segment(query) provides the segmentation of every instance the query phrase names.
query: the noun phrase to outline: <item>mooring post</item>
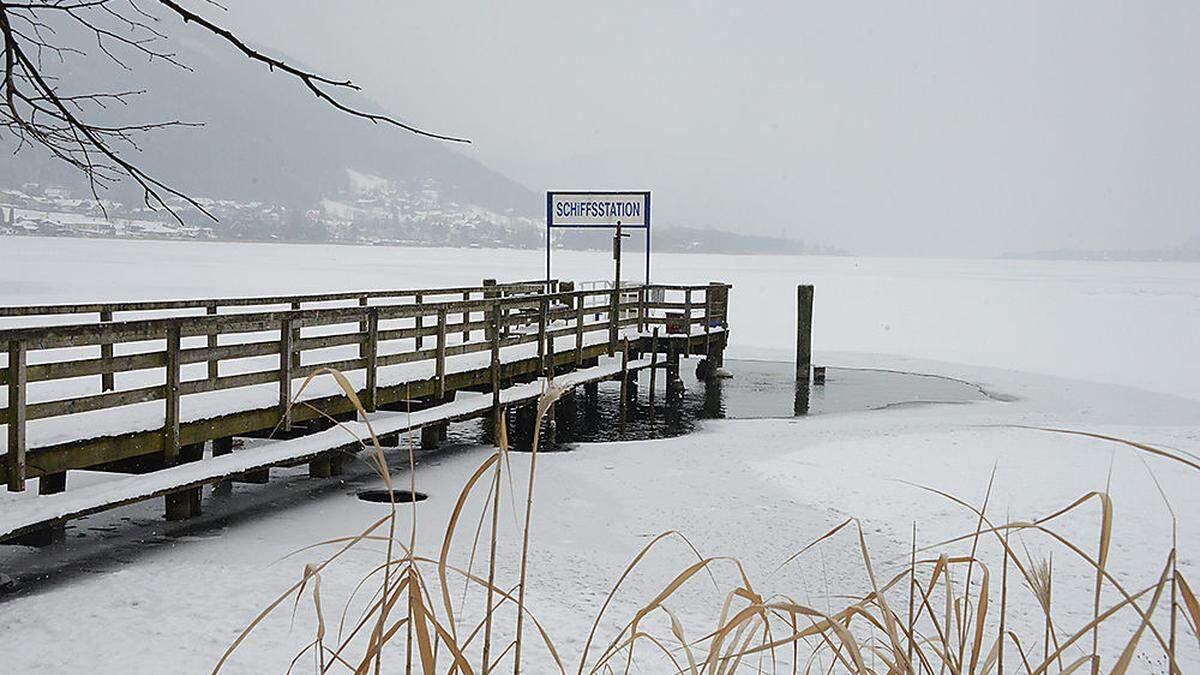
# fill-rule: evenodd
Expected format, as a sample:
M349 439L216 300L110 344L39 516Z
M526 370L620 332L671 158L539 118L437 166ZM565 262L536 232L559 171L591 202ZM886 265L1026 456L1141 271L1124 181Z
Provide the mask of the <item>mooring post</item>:
M811 359L812 319L814 287L810 285L797 285L796 350L796 359L795 364L797 381L802 379L806 381L810 379Z
M25 490L26 464L27 386L27 356L25 343L18 340L11 340L8 345L7 458L8 486L9 491L21 491Z
M795 369L796 373L794 408L794 414L798 416L808 414L810 396L812 317L814 289L813 285L797 285L796 351Z
M100 344L100 355L103 360L110 361L114 357L113 344L110 340L106 340ZM101 375L102 385L102 391L111 391L115 388L114 379L115 377L113 372L106 372ZM107 309L100 312L100 319L101 323L111 323L113 319L113 315L112 311Z

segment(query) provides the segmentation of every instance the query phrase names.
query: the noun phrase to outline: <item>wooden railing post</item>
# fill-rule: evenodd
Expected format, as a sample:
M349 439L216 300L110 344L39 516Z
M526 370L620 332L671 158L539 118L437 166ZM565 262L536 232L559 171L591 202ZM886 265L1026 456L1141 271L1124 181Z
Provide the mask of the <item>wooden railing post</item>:
M291 402L294 359L297 355L293 338L294 322L290 316L281 320L279 351L280 368L279 375L279 412L281 421L279 428L285 432L291 429L291 414L290 410Z
M471 322L471 312L465 308L462 313L461 320L464 326L462 333L462 343L469 343L471 331L466 326ZM469 292L463 292L462 297L463 302L466 303L470 301L471 293Z
M164 390L165 406L165 415L162 433L164 456L168 463L174 462L179 454L180 444L179 440L180 422L180 390L181 368L180 352L181 342L181 329L179 321L172 321L167 328L165 354L165 386Z
M359 320L358 328L358 332L365 335L369 332L370 328L369 329L368 319ZM365 350L366 340L364 336L364 340L359 344L358 351L358 357L362 358L366 357L366 348ZM367 307L369 303L369 297L365 295L361 295L358 299L358 305L361 307Z
M101 375L102 391L112 391L115 387L115 376L113 372L106 372ZM107 361L112 359L114 355L113 345L112 342L106 341L100 345L100 354L101 358ZM106 309L100 311L100 319L101 323L110 323L113 319L113 314L111 310Z
M639 334L646 330L646 312L647 294L648 290L646 286L642 286L638 291L637 328Z
M611 296L609 314L609 327L608 356L613 356L617 341L619 326L619 303L620 293L619 288L615 288L612 292Z
M446 358L447 336L447 311L443 308L439 308L437 318L436 366L437 388L437 394L439 399L445 396Z
M374 412L378 405L378 343L379 317L378 308L369 308L366 323L367 328L365 345L366 397L365 407L370 412Z
M546 340L549 309L549 298L543 298L539 304L538 331L538 352L539 362L544 368L547 349Z
M301 338L301 328L298 321L293 323L291 339L293 347ZM300 350L294 349L291 352L291 368L296 369L301 366L301 355ZM298 312L301 308L301 303L297 302L292 302L291 307L292 311Z
M491 304L490 332L491 354L490 370L493 399L493 407L498 411L500 403L500 332L499 327L501 310L498 301Z
M27 356L25 343L14 339L8 345L7 459L8 483L8 491L23 491L25 487L26 465L26 433L27 413L26 409L27 367Z
M712 300L710 290L706 290L705 295L703 321L704 319L705 349L706 359L711 353L711 316Z
M575 349L576 353L575 362L576 367L581 367L583 358L584 334L585 321L584 308L584 297L581 293L574 296L575 312Z
M651 360L649 380L649 400L652 406L654 400L656 381L656 374L658 369L657 360L657 356L659 333L659 326L654 326L651 339Z
M415 325L417 329L418 333L424 328L424 314L422 313L423 295L419 292L415 294L415 303L418 307L418 313L415 320ZM423 334L418 334L416 341L416 349L419 350L423 349L425 338Z
M692 291L690 288L685 291L685 317L686 334L690 337L692 330L692 326L693 318L692 316L693 310Z
M620 389L619 400L619 409L620 423L623 425L626 419L627 413L629 383L628 372L628 365L629 351L628 338L622 339L621 354Z
M207 362L207 376L209 380L216 380L219 375L219 359L209 359ZM218 346L218 334L215 322L213 322L213 326L206 335L206 347L211 350ZM206 304L206 315L211 316L215 316L218 312L218 308L215 302Z

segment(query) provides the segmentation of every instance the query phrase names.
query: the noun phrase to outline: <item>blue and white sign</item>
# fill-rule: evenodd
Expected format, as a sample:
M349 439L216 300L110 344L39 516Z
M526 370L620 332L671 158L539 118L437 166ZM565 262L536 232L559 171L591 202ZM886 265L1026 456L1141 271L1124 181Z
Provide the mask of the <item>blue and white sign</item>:
M616 227L619 221L622 228L649 228L650 218L650 192L547 192L547 227Z

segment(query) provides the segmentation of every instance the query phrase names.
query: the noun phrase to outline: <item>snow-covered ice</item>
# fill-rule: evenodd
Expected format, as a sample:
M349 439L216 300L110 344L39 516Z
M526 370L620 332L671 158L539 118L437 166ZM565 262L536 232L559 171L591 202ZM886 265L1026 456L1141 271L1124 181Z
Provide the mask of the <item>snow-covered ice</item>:
M1067 427L1120 436L1195 453L1200 443L1200 361L1191 356L1200 327L1200 264L1170 264L664 255L656 257L655 279L673 283L731 282L731 355L789 358L796 282L816 284L816 360L827 365L883 367L946 375L974 382L1010 400L813 416L801 419L711 421L686 438L596 444L539 458L529 603L548 626L567 663L574 666L592 618L627 561L656 533L677 529L706 554L736 554L764 593L785 593L820 607L839 593L865 591L854 541L833 540L772 575L786 556L850 515L860 517L875 560L884 569L906 561L914 521L923 545L974 528L973 518L949 502L909 484L917 482L979 502L995 466L991 512L1021 518L1044 514L1107 485L1117 507L1111 569L1131 587L1154 583L1171 544L1171 521L1163 495L1178 515L1200 513L1197 472L1163 459L1139 458L1120 445L1023 429L1014 425ZM197 523L165 527L152 507L95 520L117 528L108 539L96 532L55 551L0 550L0 567L48 573L0 604L2 632L21 648L5 657L12 672L189 672L209 670L243 625L300 575L315 552L279 559L312 542L357 532L383 512L352 497L355 488L371 481L357 466L345 482L307 480L301 470L285 470L268 486L240 486ZM0 303L225 295L474 283L479 278L536 278L540 252L18 239L0 239ZM421 550L436 552L447 516L463 482L490 450L471 446L423 457L415 477L417 489L431 496L418 507ZM302 609L292 626L287 611L265 622L236 654L228 672L280 671L312 634L311 616ZM693 557L683 545L672 542L650 557L609 613L624 619ZM379 553L363 549L324 574L322 592L328 603L345 597ZM583 279L604 277L609 262L605 253L555 253L556 275ZM1180 570L1194 580L1200 558L1200 522L1183 516L1178 523ZM1091 578L1056 556L1056 602L1089 597ZM680 597L674 609L698 631L709 627L711 594L699 586ZM1061 527L1090 542L1099 517L1090 509L1073 513ZM519 549L508 503L501 559L511 563ZM1195 640L1180 641L1184 673L1200 666ZM1102 630L1104 645L1121 644L1127 624ZM1016 629L1037 624L1027 606L1012 617ZM530 646L531 672L546 672L546 658ZM1063 610L1060 621L1079 626L1087 615ZM520 478L529 456L514 454L513 467Z

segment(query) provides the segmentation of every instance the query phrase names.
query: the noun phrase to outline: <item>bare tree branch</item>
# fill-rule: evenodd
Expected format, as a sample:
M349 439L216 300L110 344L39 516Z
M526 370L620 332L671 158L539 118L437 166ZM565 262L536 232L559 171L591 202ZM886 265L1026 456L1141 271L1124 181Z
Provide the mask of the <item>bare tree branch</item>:
M258 51L230 30L172 0L53 0L13 2L0 1L0 36L3 52L0 80L0 130L16 137L16 152L36 144L85 175L93 198L104 208L98 192L123 178L132 180L141 188L146 206L153 209L163 208L182 224L176 204L168 203L173 197L215 220L214 216L195 199L151 176L121 154L123 150L139 151L137 136L160 129L201 125L177 120L112 125L92 121L92 114L115 102L126 106L144 91L63 93L58 80L45 72L43 58L48 55L62 62L69 57L87 58L84 45L59 36L47 17L74 24L115 67L132 71L126 57L132 55L191 71L169 48L169 37L154 26L159 20L149 8L155 8L195 26L234 48L247 58L293 78L325 104L351 116L404 129L415 134L444 141L470 143L464 138L429 132L389 116L360 110L338 99L337 90L359 91L354 83L308 71ZM204 1L219 10L226 9L213 0Z

